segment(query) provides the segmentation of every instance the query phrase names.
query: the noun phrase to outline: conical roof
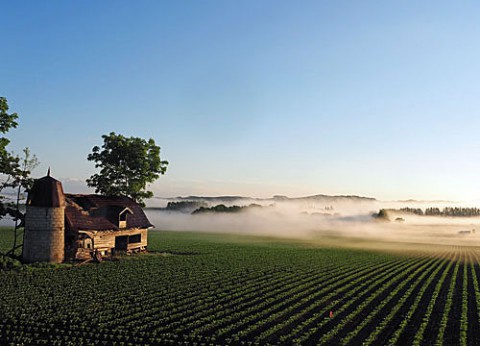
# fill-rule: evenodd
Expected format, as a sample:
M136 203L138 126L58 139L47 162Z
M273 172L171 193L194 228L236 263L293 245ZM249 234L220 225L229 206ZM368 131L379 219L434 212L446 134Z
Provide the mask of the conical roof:
M35 180L33 186L30 190L28 194L27 205L41 207L65 207L65 198L61 182L55 179L50 176L50 168L46 176L39 179Z

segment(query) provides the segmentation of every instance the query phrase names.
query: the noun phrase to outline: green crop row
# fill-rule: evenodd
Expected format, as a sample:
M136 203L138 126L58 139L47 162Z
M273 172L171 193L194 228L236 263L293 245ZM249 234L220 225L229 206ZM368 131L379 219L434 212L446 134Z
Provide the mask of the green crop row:
M152 231L149 235L149 253L85 266L38 266L33 270L0 270L0 345L226 345L230 344L249 345L371 344L383 342L400 345L407 339L416 344L445 343L447 329L449 340L457 340L457 344L473 344L468 338L476 328L469 319L469 314L476 313L476 325L480 324L480 300L478 270L480 250L474 247L428 247L414 253L398 251L394 253L323 247L304 242L242 236ZM8 239L12 235L5 231L0 237L0 244ZM455 321L450 318L454 311L459 311Z

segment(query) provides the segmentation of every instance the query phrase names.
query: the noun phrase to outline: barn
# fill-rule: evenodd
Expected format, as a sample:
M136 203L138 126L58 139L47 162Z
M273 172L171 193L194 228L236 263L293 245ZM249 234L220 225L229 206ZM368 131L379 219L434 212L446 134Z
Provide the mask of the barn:
M26 205L25 230L23 249L23 258L25 262L46 262L59 263L65 261L89 259L95 256L105 256L120 252L139 252L147 250L148 230L153 227L140 206L130 198L123 196L107 196L92 194L65 194L61 183L48 174L47 176L36 180L29 192Z

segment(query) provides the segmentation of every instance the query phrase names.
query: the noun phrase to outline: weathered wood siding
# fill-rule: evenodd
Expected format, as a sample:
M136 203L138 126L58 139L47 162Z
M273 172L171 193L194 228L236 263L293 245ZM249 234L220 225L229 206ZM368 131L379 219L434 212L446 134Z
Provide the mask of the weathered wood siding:
M141 234L141 242L128 244L128 249L134 249L147 246L148 229L130 229L128 230L112 231L97 231L93 239L94 243L94 249L110 249L115 248L115 238L119 236L130 236L134 235Z

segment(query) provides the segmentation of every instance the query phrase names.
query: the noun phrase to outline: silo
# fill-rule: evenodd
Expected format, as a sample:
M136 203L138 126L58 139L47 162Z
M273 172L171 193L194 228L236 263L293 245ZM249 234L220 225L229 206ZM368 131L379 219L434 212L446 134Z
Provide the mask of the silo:
M23 249L23 260L28 263L33 262L43 262L60 263L64 261L65 215L65 199L62 186L60 182L50 176L50 171L46 176L36 180L33 185L28 194L25 219L25 229Z

